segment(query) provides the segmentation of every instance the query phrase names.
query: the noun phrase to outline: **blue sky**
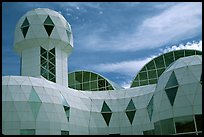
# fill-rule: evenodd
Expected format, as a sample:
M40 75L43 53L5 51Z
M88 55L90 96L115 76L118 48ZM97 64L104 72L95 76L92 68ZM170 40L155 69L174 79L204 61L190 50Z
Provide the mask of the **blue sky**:
M173 50L187 48L202 50L202 2L196 2L192 3L188 2L4 2L2 5L2 75L20 75L20 59L13 49L14 31L17 20L28 11L35 8L49 8L59 12L65 17L72 27L74 42L74 49L68 60L69 61L68 70L70 72L77 70L88 70L96 72L102 75L124 87L128 87L130 83L134 78L138 71L149 61L160 54Z

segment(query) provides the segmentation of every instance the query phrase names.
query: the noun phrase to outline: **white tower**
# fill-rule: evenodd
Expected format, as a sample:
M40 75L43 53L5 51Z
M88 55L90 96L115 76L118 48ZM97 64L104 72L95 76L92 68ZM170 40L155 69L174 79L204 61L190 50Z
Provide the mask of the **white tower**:
M24 76L43 77L49 80L67 87L68 85L68 72L67 59L71 52L73 48L73 38L70 24L68 23L62 15L55 11L45 8L38 8L33 10L29 11L21 17L16 26L15 33L14 45L14 49L20 54L21 58L21 75Z

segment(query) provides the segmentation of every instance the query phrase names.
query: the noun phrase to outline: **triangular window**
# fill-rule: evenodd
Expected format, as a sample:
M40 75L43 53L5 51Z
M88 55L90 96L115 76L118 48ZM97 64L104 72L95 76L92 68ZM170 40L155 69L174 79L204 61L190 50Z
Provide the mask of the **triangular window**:
M50 17L51 16L48 16L45 21L44 23L44 27L48 35L49 36L50 36L54 27L54 24Z
M133 99L131 99L126 109L126 114L131 124L133 123L131 122L133 122L136 110L135 106L132 100Z
M104 100L101 112L104 119L107 125L108 127L109 125L109 123L111 118L112 112L110 108L108 106Z
M24 38L25 38L29 28L29 22L27 18L28 17L26 17L22 25L21 26L21 30L23 34Z
M153 97L152 97L147 107L147 109L150 120L150 122L152 117L153 111Z

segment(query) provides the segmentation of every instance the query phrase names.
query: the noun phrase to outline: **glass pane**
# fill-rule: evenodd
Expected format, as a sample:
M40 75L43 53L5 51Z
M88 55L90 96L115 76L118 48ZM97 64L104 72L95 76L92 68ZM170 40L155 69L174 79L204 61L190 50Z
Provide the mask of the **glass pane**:
M27 32L29 28L29 26L21 28L21 30L25 39Z
M20 129L20 135L35 135L35 129Z
M131 87L135 87L139 86L139 82L138 81L134 81L132 85L131 86Z
M179 51L174 51L175 53L175 60L180 59L178 58L184 57L184 50L177 50Z
M44 26L44 27L48 35L49 36L50 36L52 31L54 27L55 26L45 25Z
M91 73L91 81L96 80L97 80L97 75L93 73Z
M50 16L48 16L45 21L44 24L49 25L50 25L54 26L54 24L51 19Z
M158 69L157 72L159 78L160 76L164 71L166 69Z
M69 135L69 131L61 131L61 135Z
M112 113L102 113L102 115L108 127Z
M197 131L202 131L202 115L195 115L195 118L197 127Z
M87 82L90 81L90 73L88 72L83 72L83 82Z
M110 108L108 106L105 101L104 101L101 112L111 112Z
M41 65L44 66L47 62L47 60L45 58L41 57ZM45 66L45 68L46 68L46 67Z
M97 81L94 81L90 83L91 85L91 89L96 89L97 87Z
M105 87L105 80L99 80L98 83L98 88Z
M140 80L146 80L147 78L147 72L140 72L139 74Z
M54 75L55 75L55 67L51 69L50 72Z
M150 79L149 82L149 84L156 84L157 83L157 79Z
M81 71L79 72L75 72L75 80L81 83L82 83L82 72Z
M193 120L193 116L181 116L183 117L178 117L174 118L175 123L176 127L177 134L178 133L193 132L195 131L194 121Z
M155 68L154 60L153 60L146 65L146 66L148 70L156 69Z
M49 61L54 58L56 57L50 52L48 52L48 55Z
M146 81L140 81L140 86L144 85L148 85L148 80L144 80Z
M90 89L89 86L89 82L85 82L84 84L83 82L83 89L81 90L89 90Z
M153 71L148 71L148 73L149 79L156 78L157 78L156 71L157 70L151 70Z
M145 65L140 72L145 71L147 71Z
M161 129L163 135L175 134L174 123L172 118L170 119L162 120L160 121Z
M155 58L156 67L159 68L164 68L165 67L164 63L163 56L159 56L161 57Z
M49 61L49 70L53 69L54 68L56 67L51 63Z
M165 87L167 89L173 87L178 86L178 82L176 77L174 71L173 71Z
M174 88L165 89L166 93L171 104L173 107L174 102L177 92L178 87L174 87Z
M174 62L173 52L168 53L164 54L164 55L166 66L167 67L173 62Z
M41 67L41 75L45 78L47 79L48 78L48 74L47 70Z
M52 49L48 52L51 52L54 56L55 54L55 48Z
M195 51L193 50L185 50L185 56L188 56L195 55Z
M113 90L112 86L108 86L108 90Z
M146 135L154 135L154 130L150 130L146 131L143 131L143 134Z
M68 81L69 85L70 85L74 84L75 80L74 77L74 73L69 73L68 76Z
M126 114L131 124L132 124L135 114L136 111L127 111Z
M132 100L133 99L131 99L126 109L126 111L136 110L134 109L136 109L134 104Z
M155 135L161 135L161 128L160 121L159 121L155 123L154 122L154 127L155 127L154 131Z
M26 17L21 27L21 28L29 26L29 22L27 18L28 17Z

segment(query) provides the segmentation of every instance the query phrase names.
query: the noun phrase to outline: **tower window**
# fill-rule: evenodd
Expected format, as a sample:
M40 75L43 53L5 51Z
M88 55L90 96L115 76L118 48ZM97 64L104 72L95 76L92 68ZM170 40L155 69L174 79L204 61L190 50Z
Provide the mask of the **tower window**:
M41 47L41 52L40 50L41 57L40 55L41 60L40 58L41 62L41 76L42 76L48 80L53 81L51 82L56 82L56 74L55 69L56 71L55 66L56 68L55 61L55 48L52 49L48 51L45 49Z

